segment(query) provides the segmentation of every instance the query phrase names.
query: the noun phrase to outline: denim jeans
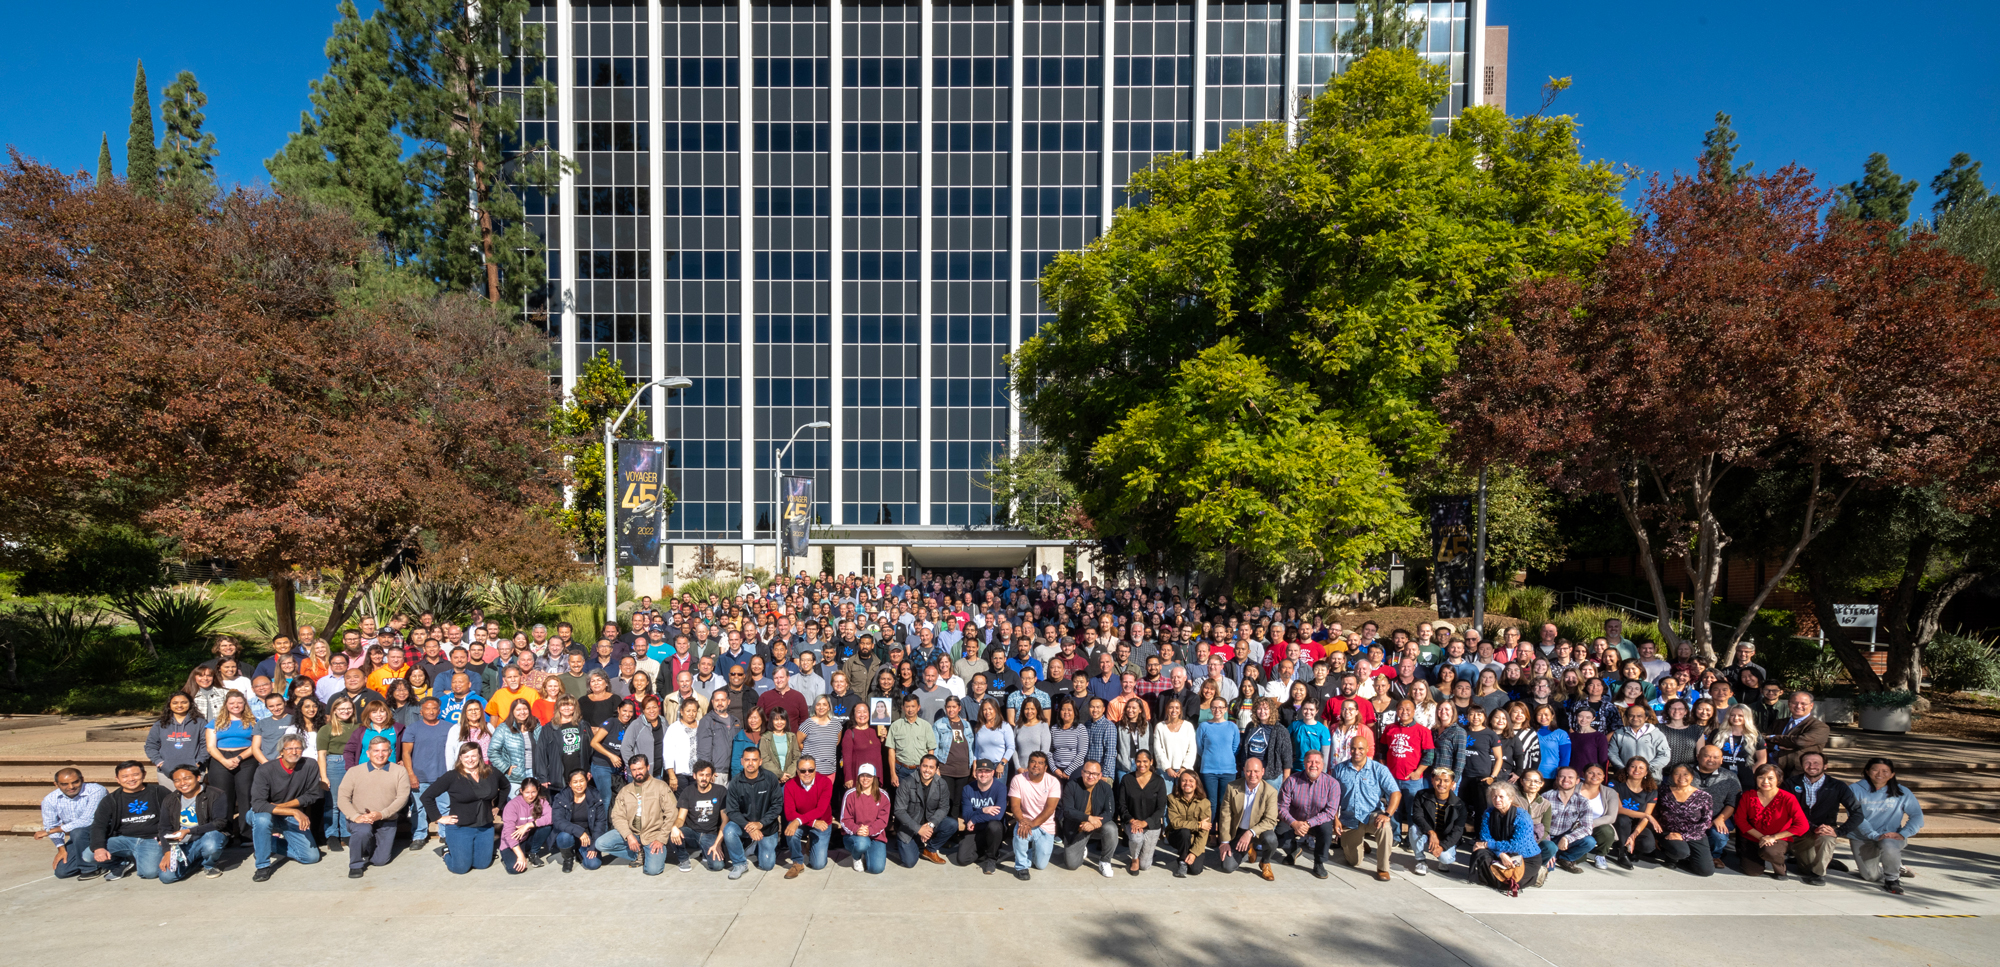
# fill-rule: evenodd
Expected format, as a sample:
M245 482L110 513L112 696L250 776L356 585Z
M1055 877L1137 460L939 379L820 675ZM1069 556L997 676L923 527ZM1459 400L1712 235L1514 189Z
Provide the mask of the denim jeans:
M1211 806L1211 822L1219 821L1219 812L1223 794L1231 781L1235 778L1233 774L1200 773L1200 782Z
M147 879L155 879L161 876L160 866L164 852L158 840L148 837L110 836L104 848L111 856L115 863L121 856L134 863L138 876Z
M330 750L327 757L326 772L328 780L326 798L326 813L323 823L323 828L327 837L332 838L338 837L345 838L351 835L345 815L338 809L338 793L346 768L343 753Z
M1013 839L1013 851L1016 870L1026 869L1031 866L1035 869L1046 869L1053 850L1054 835L1052 831L1037 828L1024 834L1018 828Z
M448 851L445 860L448 870L454 874L464 874L473 869L485 869L491 866L495 858L496 830L494 826L464 827L454 824L441 825L441 833Z
M620 835L613 831L607 833L601 838L593 841L602 858L599 863L617 860L628 862L636 860L641 862L645 874L649 876L661 875L664 871L673 848L670 844L663 844L658 852L653 852L649 844L641 843L638 853L634 853ZM594 868L590 863L586 863L586 868Z
M297 821L294 817L280 817L270 812L252 811L250 815L253 852L257 870L271 866L274 836L282 835L286 854L296 862L303 864L317 863L322 856L310 833L299 828Z
M1568 848L1557 850L1555 858L1575 864L1588 855L1595 849L1597 844L1595 838L1587 838L1573 841ZM1550 845L1554 845L1552 840Z
M1710 854L1719 861L1724 851L1730 843L1730 837L1725 833L1717 830L1711 825L1707 832L1707 838Z
M919 844L916 829L898 830L896 834L898 853L901 864L907 868L914 868L922 851L941 851L958 830L957 820L947 817L934 826L932 837Z
M427 798L429 783L422 783L420 789L412 794L409 807L411 811L411 843L413 847L425 843L429 835L428 828L430 819L424 804Z
M830 824L826 830L814 829L811 825L802 823L798 831L786 837L792 863L802 863L812 870L820 870L826 866L829 848L836 828Z
M76 876L83 872L94 871L98 866L93 857L93 828L86 826L76 830L64 832L65 860L54 867L54 874L58 879Z
M564 832L558 832L553 836L556 850L577 850L577 861L587 870L594 870L600 868L604 860L597 839L593 838L591 846L579 848L581 844L575 835ZM607 839L616 840L622 849L623 843L613 831L605 834Z
M612 803L614 796L614 781L615 771L607 764L599 764L593 763L590 767L592 782L603 802Z
M172 882L185 878L197 869L215 868L227 840L226 834L219 830L212 830L182 844L182 851L185 858L185 863L162 875L163 882Z
M685 855L698 859L708 870L715 871L722 870L728 861L723 859L712 858L709 851L721 836L721 831L709 832L699 832L691 827L681 827L683 845L677 848L669 845L669 852L673 852L677 857Z
M527 836L522 839L517 848L523 853L531 857L549 848L555 838L553 826L537 826ZM514 868L513 850L508 850L502 864L510 875L519 872Z
M773 868L776 862L776 853L779 837L775 832L766 832L760 840L750 841L741 825L730 821L723 829L722 834L730 865L741 866L748 862L748 850L754 850L757 869L767 871Z
M1414 795L1427 787L1427 781L1421 778L1415 779L1398 780L1402 794L1400 814L1393 817L1396 841L1400 844L1411 845L1421 841L1412 827L1410 812L1414 807Z
M845 837L847 851L856 859L863 861L863 868L867 874L881 874L886 866L886 842L870 837L849 834Z

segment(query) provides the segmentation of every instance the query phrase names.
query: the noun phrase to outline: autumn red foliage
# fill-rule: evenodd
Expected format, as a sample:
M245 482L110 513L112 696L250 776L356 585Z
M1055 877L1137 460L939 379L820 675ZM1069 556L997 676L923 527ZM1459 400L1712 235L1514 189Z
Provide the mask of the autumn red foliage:
M1685 566L1693 591L1692 640L1709 652L1709 608L1730 536L1716 516L1715 498L1731 473L1793 467L1811 482L1799 506L1775 508L1796 534L1729 642L1741 637L1761 604L1854 488L1952 482L1964 500L1982 500L2000 427L2000 315L1977 267L1944 251L1926 234L1900 239L1889 226L1824 215L1829 198L1796 166L1733 181L1712 171L1652 181L1645 195L1645 217L1628 242L1611 250L1590 279L1551 277L1521 285L1508 308L1509 319L1470 344L1439 398L1467 460L1517 462L1565 491L1614 493L1635 536L1661 614L1669 612L1657 560Z
M360 262L377 257L345 217L268 195L240 191L211 202L187 198L154 200L15 157L0 173L0 455L0 532L26 538L62 532L79 515L114 503L155 531L178 537L188 555L227 558L279 587L282 620L293 578L324 576L338 620L387 567L494 532L518 539L525 527L559 549L561 539L531 523L536 508L553 503L562 473L534 424L551 401L549 382L536 362L542 340L469 296L344 300Z

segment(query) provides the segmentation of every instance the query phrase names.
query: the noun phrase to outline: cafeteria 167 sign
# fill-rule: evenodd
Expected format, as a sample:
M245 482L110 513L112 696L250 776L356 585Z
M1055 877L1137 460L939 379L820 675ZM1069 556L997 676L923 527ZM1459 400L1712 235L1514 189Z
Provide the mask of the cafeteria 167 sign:
M657 567L660 561L662 521L666 497L663 478L664 444L660 442L621 440L616 442L616 460L618 496L615 525L617 561L619 565Z

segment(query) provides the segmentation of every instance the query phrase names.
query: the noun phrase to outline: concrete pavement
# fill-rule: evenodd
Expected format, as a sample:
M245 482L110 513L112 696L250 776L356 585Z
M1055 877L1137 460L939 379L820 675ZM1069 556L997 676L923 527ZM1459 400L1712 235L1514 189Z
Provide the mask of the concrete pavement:
M1393 964L1402 967L1593 965L1634 956L1671 961L1691 943L1735 961L1754 950L1763 965L1991 964L2000 933L2000 841L1962 841L1911 851L1921 872L1903 899L1839 878L1819 889L1722 873L1708 881L1648 868L1573 876L1553 871L1548 887L1514 900L1450 877L1410 878L1401 854L1389 885L1338 866L1327 882L1284 867L1273 884L1243 872L1176 880L1164 869L1106 879L1093 870L1037 872L1031 883L930 864L873 877L833 866L791 881L753 870L740 881L700 870L648 878L626 867L563 874L555 864L514 877L495 869L452 878L430 852L404 854L358 883L345 878L345 854L330 854L315 866L282 865L268 884L252 883L247 861L222 877L164 886L130 876L115 883L56 881L46 875L49 852L42 842L0 840L0 905L7 965L73 965L76 952L137 951L151 959L184 943L190 956L282 946L286 964L351 964L355 947L411 941L423 950L403 957L377 946L391 964L541 964L565 943L581 941L587 964L711 965L1082 964L1144 965ZM1972 915L1967 919L1890 919L1912 915ZM340 921L352 925L353 941L339 941Z

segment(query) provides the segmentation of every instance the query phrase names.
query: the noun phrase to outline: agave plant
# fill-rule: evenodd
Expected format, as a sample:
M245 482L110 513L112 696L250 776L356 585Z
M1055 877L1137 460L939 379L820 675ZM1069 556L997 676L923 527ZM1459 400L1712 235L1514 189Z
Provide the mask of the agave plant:
M219 629L229 610L214 601L206 589L198 587L183 591L156 591L137 597L133 609L151 631L160 650L170 652L200 650Z
M480 595L474 587L456 582L437 580L424 580L407 575L398 583L397 608L412 615L431 613L440 620L462 620L480 605Z
M110 618L103 610L82 599L52 597L30 600L0 614L0 644L7 652L7 673L10 686L19 684L19 659L24 654L36 657L46 667L61 667L103 640L111 626Z
M485 590L484 599L487 610L505 617L516 631L523 629L544 618L551 609L552 597L549 588L504 581L495 581Z

